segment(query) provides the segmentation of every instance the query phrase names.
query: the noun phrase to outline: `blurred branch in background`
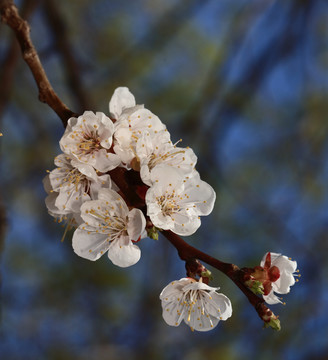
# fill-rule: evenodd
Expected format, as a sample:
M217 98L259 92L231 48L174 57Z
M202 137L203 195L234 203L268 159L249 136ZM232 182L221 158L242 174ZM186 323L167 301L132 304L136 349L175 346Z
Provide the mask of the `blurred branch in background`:
M50 106L57 114L65 126L69 117L73 116L74 114L59 98L53 89L41 64L39 57L31 40L30 35L30 29L28 23L21 18L16 7L13 3L13 1L7 0L0 0L0 12L2 21L12 28L20 45L23 57L30 69L34 77L39 90L39 99Z
M127 82L139 72L140 75L139 65L142 63L142 68L145 72L149 70L151 64L155 59L157 54L174 38L185 25L187 21L191 19L203 9L209 2L209 0L197 0L187 1L183 0L178 2L169 10L162 15L140 39L129 48L125 50L120 54L116 54L110 59L109 66L104 72L104 76L111 78L120 79L120 84ZM168 27L168 18L171 24ZM148 55L151 50L152 56Z
M66 78L71 94L75 97L77 111L80 115L83 111L88 110L93 108L90 98L87 93L84 85L83 84L83 78L81 70L81 66L74 55L74 46L69 41L69 35L67 25L57 6L59 3L52 0L44 0L43 4L46 17L47 23L52 32L54 40L54 45L59 54L62 59L64 69L65 69Z
M15 72L18 60L20 59L20 49L17 40L13 36L11 43L2 63L0 66L0 130L2 127L2 119L6 106L7 106L11 96L14 82ZM7 225L6 210L1 195L2 188L0 191L0 258L5 246L5 238ZM27 19L31 16L36 7L38 0L24 0L22 4L22 16ZM1 324L2 310L2 277L0 272L0 322ZM2 154L0 154L0 161L2 157Z
M209 108L212 104L216 104L217 108L214 121L212 120L212 126L206 123L206 129L203 134L207 137L216 136L206 143L207 155L213 150L210 146L222 140L229 129L238 118L238 116L250 102L256 94L259 87L264 82L271 71L292 54L302 42L301 40L306 36L307 28L307 24L311 16L311 11L314 6L314 2L306 0L301 1L297 0L293 0L287 5L289 8L286 15L286 19L275 35L271 37L268 41L243 70L236 80L231 84L223 86L226 75L223 71L222 61L219 56L214 63L207 77L207 81L204 86L197 100L185 115L186 120L182 122L183 126L182 131L186 131L186 127L197 127L202 116L203 109ZM281 9L277 2L275 10L274 5L271 11L277 13L277 18ZM238 16L244 15L241 8L240 13L235 15L235 20L233 24L238 23ZM208 156L209 161L214 160L213 156ZM220 93L220 102L217 100ZM231 41L229 37L225 41ZM193 134L197 137L197 132ZM219 165L215 163L216 168Z

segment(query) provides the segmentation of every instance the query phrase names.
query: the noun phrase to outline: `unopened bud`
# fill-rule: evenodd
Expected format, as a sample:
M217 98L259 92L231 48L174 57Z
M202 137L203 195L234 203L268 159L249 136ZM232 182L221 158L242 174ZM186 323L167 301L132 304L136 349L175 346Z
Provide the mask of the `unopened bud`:
M157 240L158 240L159 236L158 234L158 230L154 225L153 227L147 228L146 227L147 232L147 236L152 239Z
M211 271L210 272L207 268L206 271L201 272L201 277L203 278L207 278L209 280L213 280L213 277Z
M277 317L273 315L268 322L264 322L264 328L266 328L270 327L274 330L279 331L281 330L280 320Z

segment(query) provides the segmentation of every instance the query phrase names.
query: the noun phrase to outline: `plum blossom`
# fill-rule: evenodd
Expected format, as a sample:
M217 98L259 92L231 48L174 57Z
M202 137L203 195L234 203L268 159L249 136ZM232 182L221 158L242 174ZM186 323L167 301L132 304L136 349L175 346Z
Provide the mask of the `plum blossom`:
M50 181L48 174L43 181L44 188L48 196L46 197L45 202L48 212L54 219L57 223L62 223L62 222L67 224L67 228L76 227L82 223L83 221L80 216L80 212L74 212L68 209L59 209L56 205L56 201L60 193L54 191L52 187Z
M143 105L136 105L133 94L125 87L121 87L116 89L109 103L109 108L111 116L116 120L115 124L114 145L114 152L119 155L122 162L129 168L132 160L136 157L136 152L135 150L137 141L146 130L151 130L155 133L166 129L166 127L157 116L147 109L144 109Z
M281 299L274 294L286 294L290 292L290 287L295 284L295 276L299 276L298 274L294 274L297 270L297 262L292 260L286 256L276 253L269 252L264 255L260 264L260 266L267 272L270 285L264 284L264 293L263 297L265 301L269 304L273 304L282 303Z
M141 210L135 208L130 211L122 197L116 192L110 189L100 189L98 193L98 200L88 201L81 206L81 216L84 221L73 234L73 248L76 254L89 260L98 260L107 250L109 259L116 265L122 267L127 267L132 265L139 261L140 257L140 248L133 244L145 236L145 230L146 220Z
M112 145L112 138L114 131L114 124L106 115L100 112L94 113L90 111L85 111L84 114L77 118L73 117L68 120L68 123L64 134L60 141L61 150L66 154L71 155L76 158L79 162L86 164L93 167L97 170L104 173L113 169L120 165L120 159L117 155L110 152L110 149Z
M186 176L190 175L194 170L197 160L196 156L191 148L184 148L178 147L170 141L170 134L166 131L160 131L156 133L149 131L144 131L136 143L136 155L140 165L140 175L143 182L151 187L152 183L150 173L154 167L163 164L181 169Z
M155 226L161 229L170 230L179 235L191 235L201 226L200 215L207 215L212 211L216 196L215 192L211 186L200 179L199 175L195 170L191 176L185 176L182 170L166 165L158 165L151 171L151 180L153 184L148 190L146 194L147 214Z
M57 167L53 170L49 172L50 192L54 200L54 204L58 211L62 211L70 213L79 213L82 203L89 200L97 198L97 194L100 188L104 187L111 188L112 186L111 180L109 175L104 175L98 176L93 167L89 165L81 163L74 158L64 154L61 154L56 157L54 162ZM54 198L53 194L57 195Z
M191 278L184 278L172 282L164 288L160 295L163 311L162 315L167 324L171 326L178 326L182 320L194 330L201 331L208 331L212 329L218 324L220 320L227 320L232 314L232 307L229 298L223 294L215 292L220 288L211 287L201 281L197 281Z
M133 109L136 105L135 98L133 94L131 93L127 87L119 87L117 88L116 88L112 97L109 103L109 107L110 115L113 119L118 120L122 114L122 113L128 109Z

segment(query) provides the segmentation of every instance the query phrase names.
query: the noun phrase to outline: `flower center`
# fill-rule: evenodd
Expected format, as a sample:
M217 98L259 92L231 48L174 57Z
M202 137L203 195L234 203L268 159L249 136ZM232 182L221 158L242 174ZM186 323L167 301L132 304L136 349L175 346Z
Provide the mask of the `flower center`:
M177 198L175 194L173 193L169 193L159 196L157 196L156 199L157 202L161 208L162 213L167 216L171 216L174 213L179 211L180 207L176 202Z
M184 295L181 300L180 304L186 309L188 314L187 321L190 322L192 316L197 316L196 320L201 321L201 316L206 316L213 328L213 323L211 318L207 310L205 304L209 301L213 299L208 292L203 290L188 290ZM220 313L220 309L217 309L218 313ZM202 325L202 323L199 323L200 328ZM221 317L218 318L222 319Z
M79 184L83 186L85 192L88 193L90 189L90 186L91 182L87 179L85 175L80 172L79 170L74 168L75 169L69 170L67 168L67 172L68 172L64 178L61 186L75 186L75 190L78 191Z
M148 164L149 170L151 170L158 164L166 162L167 160L171 160L177 156L179 154L184 154L185 152L185 150L170 150L162 154L156 154L155 152L151 154ZM180 162L181 164L185 159L183 156ZM177 165L179 164L174 164Z
M106 233L110 236L111 240L114 240L119 237L124 233L126 233L127 227L127 221L128 221L127 217L125 218L119 217L115 215L111 215L108 210L97 211L94 209L92 209L88 212L100 220L98 232Z
M79 140L77 143L77 154L80 155L88 155L93 153L99 150L101 147L100 143L101 141L97 131L91 131L87 129L85 130L80 132L79 136Z

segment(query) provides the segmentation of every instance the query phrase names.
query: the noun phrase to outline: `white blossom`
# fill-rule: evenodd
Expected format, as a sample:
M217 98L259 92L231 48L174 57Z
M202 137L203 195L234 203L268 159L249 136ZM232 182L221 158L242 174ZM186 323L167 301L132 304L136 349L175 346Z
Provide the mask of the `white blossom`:
M198 229L201 223L199 215L207 215L212 211L216 196L215 192L211 186L205 182L201 180L198 173L194 171L192 176L185 176L182 170L166 165L158 165L151 171L151 180L153 184L148 190L146 194L147 214L155 226L161 229L170 230L179 235L191 235Z
M218 324L220 320L227 320L232 314L232 307L229 298L223 294L215 292L220 288L211 287L199 281L189 278L183 278L172 282L164 288L160 295L163 311L162 315L167 324L171 326L178 326L182 320L194 330L201 331L207 331L212 329Z
M118 120L124 111L128 109L134 108L136 105L135 98L133 94L131 93L127 87L120 87L116 88L112 97L109 103L109 107L110 115L113 119Z
M286 294L290 292L290 287L295 284L295 277L300 275L293 273L297 272L297 262L292 260L286 256L276 253L270 253L266 253L263 258L260 265L265 269L268 268L269 273L273 267L277 267L279 271L279 275L278 279L271 283L272 287L268 295L263 295L264 300L269 304L273 304L282 303L281 299L273 293L282 294ZM270 258L267 258L269 254L271 257L271 263L270 263Z
M130 163L136 156L136 142L145 131L152 130L155 134L160 131L166 129L166 127L157 116L147 109L144 109L143 105L135 105L135 101L133 96L127 88L117 88L109 104L110 112L116 119L115 125L114 144L114 152L119 155L122 162L128 167L130 167Z
M101 189L98 194L98 200L85 202L81 207L81 216L84 221L74 233L73 238L73 248L76 254L84 258L91 260L98 260L107 250L109 259L116 265L123 267L131 266L140 260L140 248L133 243L145 236L145 230L146 220L141 210L134 208L130 212L125 202L119 194L112 190L108 189Z
M68 209L59 209L56 205L56 201L59 195L59 192L53 191L48 174L43 180L44 188L48 195L45 200L45 203L49 214L53 217L56 222L61 223L66 223L68 227L76 227L82 223L83 221L80 215L80 211L74 212Z
M80 162L91 166L101 172L106 172L112 170L120 164L120 160L118 156L110 152L110 149L112 145L112 138L114 131L114 124L106 115L100 112L94 113L90 111L85 111L84 114L76 118L73 117L68 120L68 123L64 134L60 141L61 150L66 154L74 156Z
M59 211L65 211L69 213L79 213L82 203L92 199L96 199L99 189L103 187L110 188L112 185L110 176L106 174L99 177L93 167L89 165L81 163L74 158L64 154L61 154L55 158L55 165L58 167L49 172L49 179L51 187L50 193L57 193L54 204Z
M152 131L144 131L136 143L136 155L140 165L140 175L143 182L151 187L152 183L150 173L154 167L163 164L181 169L185 176L191 175L194 170L197 160L196 156L191 148L185 148L177 147L176 144L172 144L169 133L166 131L160 131L156 133Z

